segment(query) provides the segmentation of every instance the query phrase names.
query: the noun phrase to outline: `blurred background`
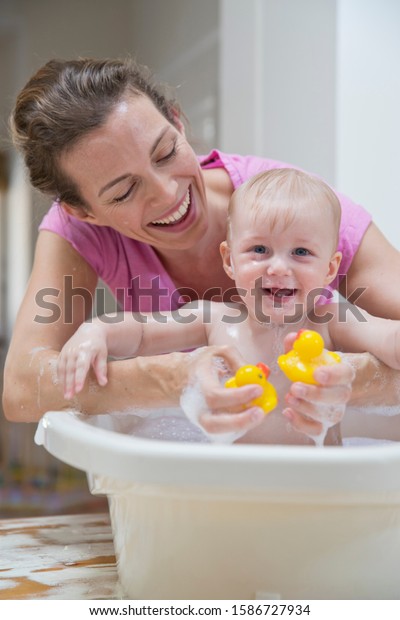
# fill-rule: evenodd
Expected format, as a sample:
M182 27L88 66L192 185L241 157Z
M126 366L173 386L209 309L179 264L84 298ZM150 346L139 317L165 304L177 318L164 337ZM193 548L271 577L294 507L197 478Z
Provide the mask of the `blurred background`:
M195 148L200 154L214 147L230 152L251 153L291 162L319 175L368 209L392 244L400 248L400 204L398 188L400 153L398 142L400 131L400 3L394 0L161 0L0 0L0 374L18 308L29 276L38 224L50 203L29 188L21 162L9 143L7 124L16 94L34 71L51 58L133 56L151 68L159 79L173 86L189 120ZM53 514L104 510L104 500L90 496L84 475L56 461L33 443L35 425L8 424L0 411L0 517Z

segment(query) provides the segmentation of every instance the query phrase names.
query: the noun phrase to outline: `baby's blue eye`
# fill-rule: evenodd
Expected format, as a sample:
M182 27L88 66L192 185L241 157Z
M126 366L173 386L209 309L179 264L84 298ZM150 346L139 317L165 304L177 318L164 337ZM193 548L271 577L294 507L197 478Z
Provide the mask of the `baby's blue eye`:
M309 250L299 247L301 248L297 248L294 250L294 254L297 256L307 256L310 254Z
M253 251L258 254L265 254L267 251L266 247L262 245L258 245L253 248Z

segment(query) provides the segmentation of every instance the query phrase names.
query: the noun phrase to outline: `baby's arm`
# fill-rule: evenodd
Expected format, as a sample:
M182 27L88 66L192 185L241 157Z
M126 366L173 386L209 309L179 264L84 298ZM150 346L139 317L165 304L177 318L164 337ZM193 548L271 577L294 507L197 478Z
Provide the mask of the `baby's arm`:
M351 353L369 352L390 367L396 370L400 370L400 321L381 318L371 315L365 311L346 302L342 302L328 307L328 312L332 311L333 319L328 323L329 333L335 349Z
M188 305L174 312L147 314L122 312L111 316L103 315L82 324L62 348L57 365L58 377L64 388L64 398L71 398L82 390L88 373L92 365L98 383L103 386L107 383L107 357L125 358L141 355L148 356L207 345L205 328L202 319L202 311L203 304L199 302L196 306Z
M138 320L134 320L134 315L120 312L113 316L103 315L82 323L70 339L65 343L60 352L57 364L58 379L64 388L64 398L69 399L82 390L88 373L92 365L98 384L104 386L107 382L107 359L108 355L120 358L132 356L139 346L142 336L142 325Z

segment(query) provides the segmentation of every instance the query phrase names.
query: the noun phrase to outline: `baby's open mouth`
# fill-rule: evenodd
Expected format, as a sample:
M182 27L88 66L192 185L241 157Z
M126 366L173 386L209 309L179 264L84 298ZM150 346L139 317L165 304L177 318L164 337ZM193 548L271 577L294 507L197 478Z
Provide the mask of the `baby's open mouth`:
M267 295L277 299L281 299L289 297L293 297L296 293L298 289L282 288L265 288L263 289Z

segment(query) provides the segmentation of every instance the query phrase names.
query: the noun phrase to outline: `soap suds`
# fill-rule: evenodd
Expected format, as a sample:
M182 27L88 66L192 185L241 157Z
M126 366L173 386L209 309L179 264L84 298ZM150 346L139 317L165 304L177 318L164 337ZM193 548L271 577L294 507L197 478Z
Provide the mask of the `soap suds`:
M201 391L200 387L196 385L189 385L183 391L180 400L180 405L185 414L192 424L199 428L209 440L214 443L232 443L247 432L247 429L239 431L230 432L210 433L203 428L200 422L201 415L209 411L206 404L203 393Z

